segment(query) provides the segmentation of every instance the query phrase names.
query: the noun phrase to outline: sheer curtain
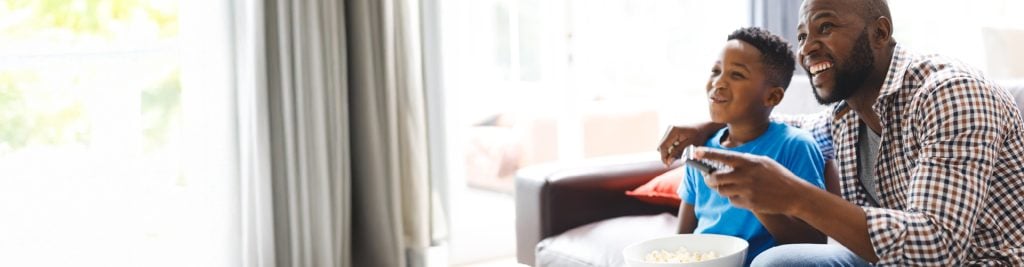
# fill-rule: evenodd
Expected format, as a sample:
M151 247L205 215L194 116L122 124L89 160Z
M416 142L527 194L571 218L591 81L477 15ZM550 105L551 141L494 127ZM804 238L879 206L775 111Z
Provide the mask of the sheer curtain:
M423 266L423 251L429 246L427 146L419 31L419 3L415 0L290 1L286 0L266 0L260 5L248 7L253 15L240 18L261 25L253 34L237 36L240 43L252 41L253 45L239 45L242 54L248 46L254 59L250 62L240 59L237 63L253 72L255 95L238 95L250 105L240 105L254 117L241 117L242 127L252 131L242 139L256 147L243 157L243 164L251 175L267 177L264 183L243 184L243 216L248 223L243 238L249 241L242 250L249 266ZM272 210L272 220L261 214Z

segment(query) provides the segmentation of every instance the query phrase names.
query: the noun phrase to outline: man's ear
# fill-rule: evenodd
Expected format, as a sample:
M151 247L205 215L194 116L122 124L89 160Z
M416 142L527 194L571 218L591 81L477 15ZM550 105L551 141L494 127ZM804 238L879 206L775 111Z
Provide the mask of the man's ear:
M893 27L891 19L885 16L881 16L874 21L874 29L872 35L872 42L876 49L882 47L888 46L892 41Z
M785 90L784 88L776 86L777 87L772 87L768 89L768 91L764 100L764 105L767 107L774 107L778 105L782 100L784 98Z

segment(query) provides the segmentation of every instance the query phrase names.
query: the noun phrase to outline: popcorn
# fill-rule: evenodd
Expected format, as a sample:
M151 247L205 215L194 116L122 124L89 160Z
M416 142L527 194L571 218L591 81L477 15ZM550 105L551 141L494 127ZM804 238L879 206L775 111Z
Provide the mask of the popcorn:
M664 250L656 250L649 252L645 257L643 261L655 263L688 263L704 261L714 259L720 257L715 251L699 252L690 252L684 247L679 247L676 251L672 252Z

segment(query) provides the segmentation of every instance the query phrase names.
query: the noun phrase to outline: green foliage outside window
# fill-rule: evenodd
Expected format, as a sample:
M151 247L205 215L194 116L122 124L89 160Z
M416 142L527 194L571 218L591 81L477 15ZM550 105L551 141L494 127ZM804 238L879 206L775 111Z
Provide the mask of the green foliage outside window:
M119 82L117 75L111 75L112 70L80 62L81 54L97 53L94 48L138 50L153 49L133 47L150 45L157 47L162 43L171 43L178 35L178 13L176 1L146 0L5 0L0 3L0 41L0 79L0 155L17 149L39 145L88 144L92 133L90 114L85 99L91 90L101 90L105 88L84 88L98 84L111 84ZM133 71L152 73L161 72L163 77L153 78L153 84L139 88L144 146L145 150L153 150L164 144L180 115L180 98L179 63L174 61L171 66L153 70L142 68ZM57 67L68 69L88 69L81 71L53 72ZM37 47L57 47L56 51L41 49ZM135 61L154 61L143 56ZM91 85L84 85L83 80L92 80ZM118 53L118 51L102 51L99 53ZM59 63L37 63L46 60ZM150 62L140 66L153 66ZM90 47L83 50L80 46Z

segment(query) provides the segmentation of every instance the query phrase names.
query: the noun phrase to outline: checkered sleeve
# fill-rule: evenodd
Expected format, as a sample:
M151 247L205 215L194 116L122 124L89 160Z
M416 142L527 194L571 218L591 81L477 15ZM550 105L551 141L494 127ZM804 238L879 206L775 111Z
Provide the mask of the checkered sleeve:
M833 111L833 106L816 113L799 115L786 115L780 114L771 116L773 121L781 122L794 127L800 128L811 133L823 156L826 161L834 159L834 151L831 130L831 119Z
M869 234L875 252L880 258L879 265L920 266L959 266L963 264L976 220L986 195L987 178L991 176L1002 129L1001 124L1009 123L996 114L1001 114L999 103L990 85L973 78L954 78L949 78L926 92L915 107L910 119L916 121L910 129L920 143L920 151L910 172L913 178L907 183L906 206L898 210L879 208L865 207ZM888 162L880 162L880 168L911 168L910 166L887 166Z

